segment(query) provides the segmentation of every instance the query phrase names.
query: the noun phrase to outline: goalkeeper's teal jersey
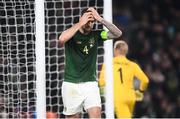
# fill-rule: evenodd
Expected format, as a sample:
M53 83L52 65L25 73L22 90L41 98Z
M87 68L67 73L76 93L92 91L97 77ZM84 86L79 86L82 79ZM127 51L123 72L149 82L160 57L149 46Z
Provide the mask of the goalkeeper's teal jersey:
M65 72L64 81L69 82L75 83L92 81L96 81L96 62L97 56L98 40L103 40L101 37L101 32L103 31L93 31L87 35L85 35L81 33L78 31L72 38L65 43L65 54L66 58L65 59Z

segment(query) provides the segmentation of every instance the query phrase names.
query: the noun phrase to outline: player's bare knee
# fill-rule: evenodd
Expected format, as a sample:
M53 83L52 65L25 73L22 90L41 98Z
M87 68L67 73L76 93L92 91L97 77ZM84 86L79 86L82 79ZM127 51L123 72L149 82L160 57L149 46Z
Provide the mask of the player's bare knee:
M91 118L101 118L101 108L99 107L95 107L91 108L87 109L87 111L90 119Z

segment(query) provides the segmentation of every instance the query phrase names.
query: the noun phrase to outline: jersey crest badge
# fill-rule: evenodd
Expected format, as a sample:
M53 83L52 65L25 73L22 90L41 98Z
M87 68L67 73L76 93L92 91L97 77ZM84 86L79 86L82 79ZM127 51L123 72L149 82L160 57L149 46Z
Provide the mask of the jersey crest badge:
M94 46L95 41L94 38L92 38L89 40L90 48Z
M76 44L82 44L82 42L80 41L76 41Z

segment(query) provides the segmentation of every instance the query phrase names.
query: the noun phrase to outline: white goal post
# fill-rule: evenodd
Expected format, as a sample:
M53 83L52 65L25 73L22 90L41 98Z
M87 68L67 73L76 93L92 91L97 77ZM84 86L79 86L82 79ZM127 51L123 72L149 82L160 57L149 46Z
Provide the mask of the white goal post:
M104 64L106 65L105 70L105 81L106 79L105 94L106 100L105 105L106 109L105 107L106 118L114 118L114 94L113 89L114 91L113 84L114 86L113 81L113 42L112 40L108 40L104 42L104 48L105 52L104 57ZM112 0L104 0L104 5L103 9L104 7L103 13L104 19L108 20L108 21L112 22Z
M35 29L36 35L36 50L35 48L36 54L36 92L37 98L36 105L37 119L42 119L46 118L46 92L45 94L46 88L46 82L45 59L45 21L44 10L45 12L44 4L44 0L35 0L35 14L36 30Z

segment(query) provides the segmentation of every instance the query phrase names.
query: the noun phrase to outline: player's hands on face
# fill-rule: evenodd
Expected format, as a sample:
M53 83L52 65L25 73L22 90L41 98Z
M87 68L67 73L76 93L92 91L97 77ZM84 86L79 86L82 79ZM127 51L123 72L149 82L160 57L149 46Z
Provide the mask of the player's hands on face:
M80 25L84 25L90 21L94 21L94 16L93 18L92 12L88 12L84 13L81 17L79 22L82 24Z
M87 10L90 11L91 11L93 16L96 20L100 22L102 19L102 18L96 10L92 7L91 7Z
M143 93L138 90L135 91L136 101L142 101L144 96Z

